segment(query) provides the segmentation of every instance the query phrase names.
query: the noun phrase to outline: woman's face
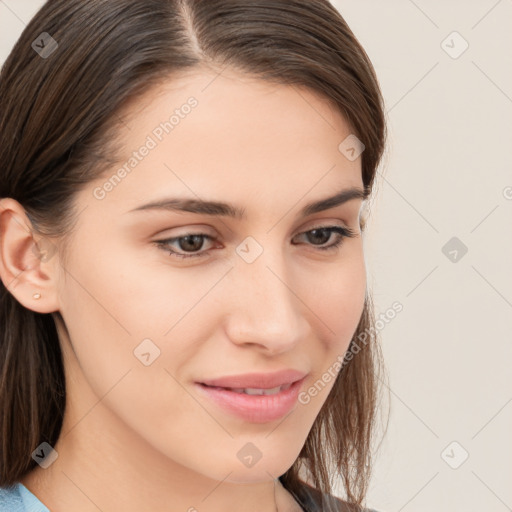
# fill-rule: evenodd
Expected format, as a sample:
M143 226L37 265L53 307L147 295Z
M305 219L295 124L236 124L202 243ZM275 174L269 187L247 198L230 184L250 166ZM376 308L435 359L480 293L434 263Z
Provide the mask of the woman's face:
M357 326L363 307L366 285L364 255L359 223L362 199L354 194L341 204L328 203L302 212L307 205L330 198L344 190L363 189L360 158L347 158L338 147L352 132L340 114L307 89L272 84L227 72L219 76L200 71L170 81L131 106L120 132L125 158L78 194L76 206L80 216L64 263L60 261L57 279L59 310L67 327L58 326L64 351L68 392L68 426L96 415L113 437L135 434L149 450L175 464L214 479L236 482L256 482L281 475L293 464L334 382L333 376ZM355 237L341 237L345 229L353 230ZM205 207L201 201L229 204ZM89 408L101 398L101 407Z

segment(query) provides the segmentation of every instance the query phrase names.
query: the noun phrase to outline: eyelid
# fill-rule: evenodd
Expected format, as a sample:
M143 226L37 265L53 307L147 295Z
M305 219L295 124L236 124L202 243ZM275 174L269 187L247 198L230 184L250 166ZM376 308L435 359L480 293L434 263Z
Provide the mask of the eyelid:
M325 219L315 219L304 223L300 229L297 234L299 234L316 229L335 227L340 227L349 230L349 222L340 218L329 218Z
M191 227L181 233L171 235L154 241L155 243L161 241L165 242L172 241L189 236L197 235L202 236L211 240L217 241L218 235L209 233L207 227L197 226L197 228ZM358 231L354 232L346 223L341 224L331 223L329 222L340 222L338 221L327 221L323 222L319 221L315 224L314 220L312 225L308 227L308 225L300 230L297 234L293 235L293 238L311 231L321 229L340 228L354 236L358 234ZM164 233L170 230L163 230L158 233Z
M187 224L187 226L181 227L162 229L157 232L152 236L162 236L162 233L173 232L165 238L166 240L183 237L190 235L207 235L213 237L217 236L217 231L213 229L207 225L201 224Z

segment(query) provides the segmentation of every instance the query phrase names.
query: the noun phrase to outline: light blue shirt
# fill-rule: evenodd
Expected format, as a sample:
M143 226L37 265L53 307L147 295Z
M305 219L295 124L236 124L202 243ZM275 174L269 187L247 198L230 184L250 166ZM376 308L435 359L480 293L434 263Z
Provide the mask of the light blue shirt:
M21 483L19 482L10 487L0 487L0 512L50 512L48 508L30 491Z
M30 491L21 483L19 482L11 487L0 487L0 512L50 512L48 508ZM365 509L366 512L378 512L372 509ZM315 507L314 510L320 510L320 508Z

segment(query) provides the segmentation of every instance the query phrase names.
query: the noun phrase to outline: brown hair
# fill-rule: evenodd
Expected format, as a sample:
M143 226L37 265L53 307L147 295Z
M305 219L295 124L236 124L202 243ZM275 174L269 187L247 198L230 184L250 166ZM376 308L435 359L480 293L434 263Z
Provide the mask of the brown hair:
M120 109L172 76L199 66L226 67L278 84L307 86L337 107L366 148L361 156L363 184L370 193L385 144L385 119L382 98L372 64L339 12L326 0L144 0L49 0L27 25L0 72L0 198L11 197L23 206L38 236L64 238L70 234L77 217L73 201L82 186L101 176L117 158L115 148ZM36 466L30 454L44 440L54 447L61 429L66 400L64 370L55 321L61 313L39 314L21 306L2 283L0 287L0 486L12 485ZM358 506L365 500L371 469L371 444L377 408L379 369L382 361L370 296L367 292L364 311L347 353L360 333L370 336L358 354L344 364L295 464L279 479L290 492L301 493L301 465L307 470L309 481L321 492L331 493L331 477L342 477L348 501ZM32 45L44 31L58 43L43 57Z

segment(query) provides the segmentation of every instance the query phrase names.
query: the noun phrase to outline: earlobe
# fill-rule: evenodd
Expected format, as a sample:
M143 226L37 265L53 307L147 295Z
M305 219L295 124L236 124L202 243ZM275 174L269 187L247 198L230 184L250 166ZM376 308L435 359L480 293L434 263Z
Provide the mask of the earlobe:
M56 287L56 260L57 256L54 245L47 239L35 231L22 205L17 201L11 198L3 198L0 202L0 278L7 289L24 307L39 313L50 313L58 310Z

